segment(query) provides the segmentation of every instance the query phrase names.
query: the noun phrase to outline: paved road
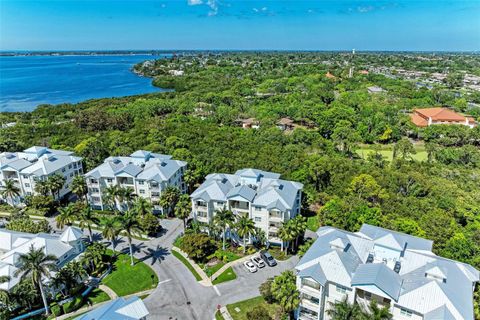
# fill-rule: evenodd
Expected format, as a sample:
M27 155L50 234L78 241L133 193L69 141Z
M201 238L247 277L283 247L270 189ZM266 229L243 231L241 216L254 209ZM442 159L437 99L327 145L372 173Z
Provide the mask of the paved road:
M148 297L144 301L150 313L149 319L213 320L215 311L218 305L224 305L254 297L259 295L258 286L268 278L280 274L283 270L293 269L298 260L295 256L287 261L281 262L275 267L271 268L267 266L253 274L246 271L241 264L233 267L237 275L237 279L212 287L205 287L198 283L189 270L176 258L171 253L171 248L176 237L183 232L183 223L177 219L172 220L162 220L161 224L165 231L164 235L149 241L142 241L134 240L134 245L135 256L142 260L153 268L159 277L159 284L152 294ZM121 238L115 249L127 252L128 248L126 240ZM94 240L101 240L101 236L95 233Z

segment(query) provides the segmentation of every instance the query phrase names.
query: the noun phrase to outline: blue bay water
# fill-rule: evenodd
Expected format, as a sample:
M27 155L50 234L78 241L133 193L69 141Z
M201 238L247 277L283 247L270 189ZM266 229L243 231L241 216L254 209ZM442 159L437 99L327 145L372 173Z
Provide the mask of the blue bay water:
M74 103L94 98L118 97L163 91L151 85L151 79L138 76L131 71L132 66L141 61L161 58L163 56L141 55L112 55L80 56L0 56L0 112L30 111L40 104Z

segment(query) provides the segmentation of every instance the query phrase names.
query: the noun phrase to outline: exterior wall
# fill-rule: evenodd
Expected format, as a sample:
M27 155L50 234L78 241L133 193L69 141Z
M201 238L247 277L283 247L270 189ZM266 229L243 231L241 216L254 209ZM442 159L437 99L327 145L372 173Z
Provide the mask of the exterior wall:
M133 189L136 195L150 200L154 203L154 212L162 212L161 206L155 204L155 203L159 201L163 190L170 186L178 187L182 194L186 192L186 186L183 180L183 174L186 167L182 167L167 181L160 182L138 179L134 177L101 177L99 180L86 176L86 180L88 189L88 201L91 207L100 210L106 209L106 204L103 200L104 196L103 192L107 187L115 185L122 187L128 187Z
M270 244L276 245L280 245L282 241L276 235L282 224L296 216L300 212L302 192L299 190L294 208L288 211L268 210L265 207L257 206L247 201L242 201L239 206L233 206L238 202L230 200L225 202L212 200L206 203L206 207L197 205L198 200L192 199L192 208L193 218L198 222L207 224L211 222L217 210L221 210L225 207L230 210L235 214L247 214L254 222L256 226L264 231ZM208 213L206 217L204 217L204 212Z
M0 177L0 183L3 183L3 180L9 179L13 179L16 185L20 190L20 196L16 200L16 204L21 203L24 197L32 195L39 195L35 190L36 180L46 180L50 176L57 174L62 176L65 178L65 182L64 186L59 193L59 197L55 196L57 198L62 198L66 195L71 192L70 187L72 181L74 176L81 174L83 174L83 170L82 161L77 162L72 162L54 172L53 172L48 175L43 175L39 176L31 174L23 174L19 171L7 170L2 170Z
M407 310L395 305L391 311L394 320L422 320L423 318L423 316L419 314L412 312L411 315L405 312L405 311L409 312ZM402 313L402 308L404 311Z

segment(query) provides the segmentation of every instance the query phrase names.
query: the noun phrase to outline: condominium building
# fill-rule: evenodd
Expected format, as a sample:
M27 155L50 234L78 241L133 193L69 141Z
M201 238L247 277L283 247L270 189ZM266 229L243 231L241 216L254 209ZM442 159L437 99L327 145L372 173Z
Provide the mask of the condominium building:
M473 293L476 282L480 282L480 272L470 265L438 256L432 253L432 241L365 224L359 232L353 233L330 227L321 227L317 232L318 238L295 267L297 274L297 286L301 296L301 302L296 314L297 319L307 320L330 319L327 311L336 303L345 299L351 304L356 303L366 310L374 299L380 307L387 307L394 319L453 320L473 320Z
M217 173L208 175L205 182L191 194L193 216L196 221L206 224L210 223L218 210L225 208L230 210L236 215L246 215L254 221L256 226L264 231L269 242L273 244L281 244L277 234L282 224L300 213L303 184L298 182L288 181L280 179L280 174L254 169L242 169L233 174L225 174Z
M126 188L130 188L136 195L150 200L154 205L154 212L162 212L162 208L158 204L163 190L170 186L177 187L182 193L186 193L186 186L183 180L183 175L187 166L186 162L172 159L172 156L153 153L147 151L139 150L127 157L120 156L107 158L104 163L87 173L85 175L88 188L88 200L91 206L96 209L103 210L107 208L110 204L107 199L107 194L104 190L110 186L116 186ZM124 210L120 206L118 210Z
M60 268L77 257L84 249L84 245L82 241L83 232L79 229L74 227L69 227L64 230L62 234L50 234L44 233L34 234L12 231L4 229L0 229L0 276L7 276L9 280L0 285L0 289L9 290L13 287L20 281L20 277L15 275L16 270L21 266L19 259L20 256L29 252L30 248L38 249L42 248L46 255L52 255L57 258L56 265Z
M55 150L45 147L34 146L21 152L4 152L0 154L0 188L4 185L6 180L13 180L21 193L13 199L5 198L3 200L17 204L21 203L24 197L30 195L36 195L35 186L37 181L45 181L50 176L57 174L64 177L66 182L63 187L55 197L62 198L71 191L70 185L74 176L83 174L82 162L82 158L74 156L70 151Z

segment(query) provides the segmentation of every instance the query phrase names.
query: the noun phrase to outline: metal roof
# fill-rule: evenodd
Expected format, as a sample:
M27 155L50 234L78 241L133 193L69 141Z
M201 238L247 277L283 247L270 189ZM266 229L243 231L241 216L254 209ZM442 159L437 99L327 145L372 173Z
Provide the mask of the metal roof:
M118 298L107 303L99 307L76 318L76 320L138 320L146 317L149 313L145 305L139 297L135 296L128 298Z
M356 269L353 277L351 283L352 286L362 286L373 285L379 288L382 292L386 293L389 297L396 301L397 301L401 290L402 280L400 276L395 272L382 263L370 263L368 264L362 264Z
M373 226L364 224L358 233L349 232L330 227L321 227L317 231L318 238L304 255L295 268L300 276L307 275L314 279L320 279L324 283L323 276L327 281L350 287L358 287L379 295L385 294L396 301L396 305L424 315L426 319L444 319L437 316L445 313L445 319L468 320L474 320L472 289L474 283L480 281L480 272L470 265L438 256L430 252L433 242L431 241ZM379 259L367 264L367 259L370 254L376 254L376 245L391 247L395 243L404 250L393 262L400 262L401 266L398 274L392 270L394 263L389 262L385 264ZM348 241L350 245L347 250L341 248L338 244L344 245Z

